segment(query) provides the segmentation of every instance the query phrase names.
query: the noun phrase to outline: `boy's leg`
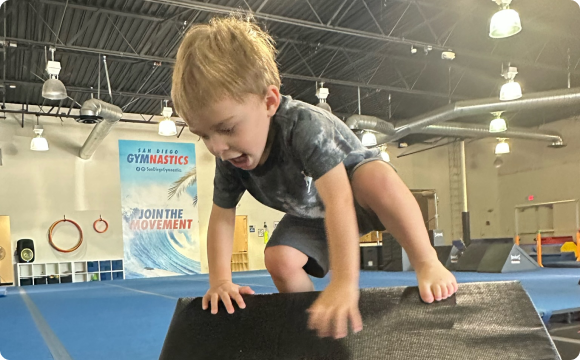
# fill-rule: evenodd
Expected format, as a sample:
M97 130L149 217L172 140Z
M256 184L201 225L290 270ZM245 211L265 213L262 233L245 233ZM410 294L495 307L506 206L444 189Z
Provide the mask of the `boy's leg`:
M426 227L419 207L414 197L392 167L383 161L371 161L360 166L351 176L351 184L355 200L365 210L374 212L385 228L389 230L406 250L412 264L430 264L434 266L440 265L439 261L432 261L437 258L435 251L430 243ZM429 279L430 285L422 285L421 280L419 284L423 300L429 302L446 298L456 291L455 280L449 272L443 268L439 267L434 275L426 275L416 269L419 281L419 275L423 276L440 277L440 279Z
M280 293L301 292L314 291L314 286L307 273L303 268L308 261L308 256L293 247L282 245L268 247L265 251L265 261L266 267L270 274L277 288Z
M265 264L272 277L277 288L281 292L300 292L313 291L314 287L309 275L321 278L325 276L329 268L329 262L324 219L306 219L286 214L281 220L269 239L265 252Z

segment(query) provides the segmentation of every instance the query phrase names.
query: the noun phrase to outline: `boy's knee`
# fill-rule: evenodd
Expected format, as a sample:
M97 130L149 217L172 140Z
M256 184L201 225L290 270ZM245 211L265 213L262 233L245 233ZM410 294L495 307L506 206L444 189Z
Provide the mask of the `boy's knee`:
M298 250L287 246L280 245L267 248L265 252L265 264L268 271L273 278L283 279L292 276L297 271L301 270L308 260L307 256Z
M389 165L376 160L363 165L355 173L351 185L353 190L353 194L356 200L363 208L367 209L381 199L380 195L386 193L389 189L393 174L397 175Z

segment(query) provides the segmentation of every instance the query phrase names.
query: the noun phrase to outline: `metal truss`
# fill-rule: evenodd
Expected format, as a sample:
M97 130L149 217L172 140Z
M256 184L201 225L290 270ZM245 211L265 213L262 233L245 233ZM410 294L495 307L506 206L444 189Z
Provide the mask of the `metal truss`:
M446 98L448 94L412 89L381 84L373 84L368 81L364 81L356 82L318 76L311 69L312 73L310 76L306 76L298 74L288 73L281 73L282 78L296 79L317 82L325 82L331 84L364 88L385 90L415 95L442 97ZM76 52L95 56L104 55L122 58L127 58L137 60L155 61L165 66L175 64L175 59L169 58L149 57L144 57L140 55L108 50L96 49L86 47L61 45L56 48L63 52ZM51 44L23 39L11 38L7 38L7 41L19 44L25 44L38 47L43 47ZM306 61L296 46L294 50L298 52L303 61ZM135 93L130 96L132 97L139 98L141 94ZM387 56L383 54L383 58ZM166 99L169 97L162 97Z
M268 0L262 0L256 10L251 10L256 18L330 32L395 43L411 45L421 48L430 47L436 50L450 50L447 41L455 28L463 19L474 15L478 7L472 8L470 14L460 14L457 9L446 7L428 2L416 0L393 0L407 5L401 16L392 29L386 34L373 14L365 0L349 0L337 1L338 6L332 16L326 23L312 6L311 1L305 2L320 21L315 22L269 14L262 11ZM358 30L338 26L341 21L357 3L363 4L372 20L377 26L379 33ZM197 10L196 19L200 12L227 13L241 10L237 8L191 0L143 0L150 2ZM157 23L169 22L179 26L183 26L183 21L177 19L177 15L171 18L149 16L114 10L74 4L68 4L69 8L74 8L94 12L93 16L90 21L99 13L142 19ZM395 29L406 14L412 5L422 14L424 21L412 29L408 30L400 37L391 36ZM430 25L445 13L456 13L461 16L454 24L440 34L436 33ZM458 56L463 56L491 61L501 64L506 58L490 54L454 48ZM406 37L424 26L429 27L435 40L434 44L411 40ZM554 71L566 72L567 68L517 58L512 60L523 65ZM423 11L424 7L443 10L432 18L427 18ZM39 0L42 4L64 6L64 0ZM82 32L88 28L83 25ZM187 28L194 22L189 21ZM177 45L181 38L181 34L177 40ZM140 55L144 57L145 55L143 50ZM72 45L73 41L69 41L68 45ZM334 20L340 14L338 21Z
M116 98L120 97L133 98L137 98L157 100L170 100L170 96L146 93L136 93L132 92L120 91L113 90L112 94L116 96ZM67 84L66 88L69 93L79 93L92 94L97 95L97 89L83 87L81 86L71 85ZM8 84L13 84L17 86L23 86L42 87L44 83L40 82L35 82L16 80L7 79L6 82Z

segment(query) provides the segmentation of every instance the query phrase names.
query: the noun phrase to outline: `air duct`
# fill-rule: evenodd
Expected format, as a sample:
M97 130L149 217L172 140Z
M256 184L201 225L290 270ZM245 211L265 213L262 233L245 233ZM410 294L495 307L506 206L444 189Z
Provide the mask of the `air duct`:
M123 114L122 110L116 106L97 99L89 99L83 103L80 112L80 118L76 121L84 123L97 123L80 150L79 155L81 158L87 160L93 155L97 148L103 140L109 133L114 125L122 118Z
M540 108L572 105L580 102L580 89L578 88L541 92L527 95L520 99L506 102L495 99L497 98L460 101L425 114L416 117L410 120L405 124L396 128L394 135L387 137L386 141L395 141L413 133L418 133L428 126L458 118L500 111L511 111L528 110Z
M349 117L346 121L346 125L352 130L373 130L382 134L391 135L395 135L395 130L394 126L390 123L377 117L364 115L355 114Z
M478 125L473 125L453 123L447 123L449 124L432 125L420 130L419 133L424 134L462 138L497 137L499 134L490 133L488 126ZM550 143L549 147L564 147L565 144L561 135L555 132L542 132L533 130L513 128L511 128L506 131L501 133L501 138L515 138L542 141Z

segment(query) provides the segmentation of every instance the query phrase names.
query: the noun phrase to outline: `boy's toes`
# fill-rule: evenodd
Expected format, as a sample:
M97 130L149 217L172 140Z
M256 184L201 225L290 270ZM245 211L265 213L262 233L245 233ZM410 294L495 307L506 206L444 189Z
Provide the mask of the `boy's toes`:
M438 284L433 284L431 287L431 288L434 298L436 301L440 301L442 299L441 288Z
M447 299L450 295L448 291L447 286L444 284L440 284L442 285L439 285L441 292L441 300Z
M434 297L432 292L430 288L426 287L420 287L420 295L422 300L426 303L431 303L434 301Z
M448 293L449 296L451 296L456 293L454 285L450 283L450 284L447 285Z

